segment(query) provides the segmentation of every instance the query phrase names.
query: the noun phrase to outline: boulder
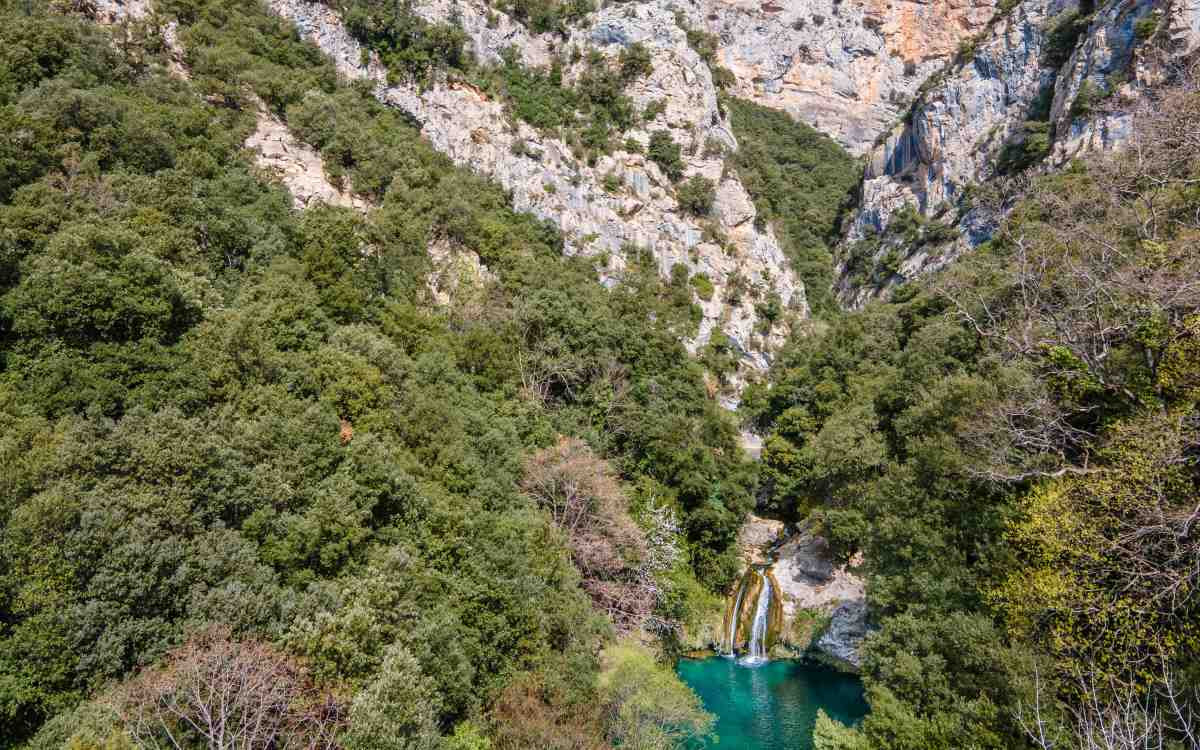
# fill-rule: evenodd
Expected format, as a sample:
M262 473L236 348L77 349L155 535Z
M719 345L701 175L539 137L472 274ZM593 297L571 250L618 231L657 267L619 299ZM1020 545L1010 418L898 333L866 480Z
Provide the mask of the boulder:
M851 666L856 670L862 665L861 646L868 632L867 615L867 606L864 598L841 603L833 610L827 631L817 640L816 646L822 653L832 658L838 663Z

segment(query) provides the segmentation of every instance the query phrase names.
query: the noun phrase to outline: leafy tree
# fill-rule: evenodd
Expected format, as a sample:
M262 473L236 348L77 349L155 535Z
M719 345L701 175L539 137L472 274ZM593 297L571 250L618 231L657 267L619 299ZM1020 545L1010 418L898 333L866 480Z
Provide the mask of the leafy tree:
M658 165L663 172L672 182L676 182L682 178L684 165L682 161L680 146L674 142L669 131L665 130L657 130L651 133L647 151L647 155L651 161Z
M641 647L624 644L610 648L605 655L606 666L600 676L600 696L605 709L608 736L617 746L648 750L664 750L700 740L709 734L714 717L704 712L697 696L668 669L655 663L652 655Z
M379 674L354 697L349 714L349 728L343 740L347 748L354 750L428 750L440 746L436 724L438 693L430 680L421 673L418 661L402 646L394 645L386 649Z

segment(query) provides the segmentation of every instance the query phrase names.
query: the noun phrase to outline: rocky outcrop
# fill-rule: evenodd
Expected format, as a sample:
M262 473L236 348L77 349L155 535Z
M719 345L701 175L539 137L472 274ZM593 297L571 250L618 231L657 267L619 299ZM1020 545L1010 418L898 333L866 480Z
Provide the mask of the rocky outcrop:
M827 540L807 529L803 529L777 548L773 571L780 590L783 612L781 647L792 652L801 652L813 648L838 662L856 667L860 666L859 648L866 633L866 614L865 583L852 569L862 562L856 559L852 565L837 565L833 559Z
M848 248L844 248L838 283L838 296L847 307L856 307L887 288L888 283L940 269L960 253L989 237L994 224L975 216L960 225L960 239L947 245L923 245L915 249L885 238L893 218L902 208L912 208L921 216L959 224L959 207L967 187L992 177L997 156L1010 137L1032 115L1041 97L1045 97L1052 88L1057 70L1045 62L1044 52L1054 19L1079 9L1077 0L1025 0L991 24L971 51L930 83L905 120L884 137L870 155L864 173L859 207L851 221L846 246L871 237L885 236L866 263L877 263L887 253L899 254L902 259L886 277L867 284L849 275Z
M1046 51L1057 23L1068 13L1082 12L1077 0L1025 0L991 26L970 55L931 83L902 124L893 129L870 154L861 189L861 199L842 248L837 291L842 304L853 308L886 291L897 282L934 271L991 236L1001 217L993 212L967 206L963 199L970 187L997 177L997 160L1005 146L1020 140L1025 121L1044 116L1047 102L1052 150L1042 169L1060 166L1084 151L1118 148L1132 132L1132 115L1145 92L1165 79L1175 65L1200 45L1200 4L1193 0L1111 0L1098 8L1061 69L1047 62ZM942 220L958 228L958 239L950 243L913 245L887 234L894 216L907 206L923 217ZM879 238L866 264L886 267L885 274L866 280L856 273L851 258L865 238ZM892 263L880 264L890 254Z
M782 325L767 325L756 312L756 303L770 293L799 315L807 314L803 286L794 276L772 232L756 229L754 205L737 177L725 173L722 150L737 147L720 109L709 69L689 45L666 2L615 6L595 13L562 44L612 57L633 43L643 43L652 55L653 72L631 85L626 92L640 111L653 101L665 105L661 114L624 134L645 147L653 130L667 129L686 155L686 174L706 176L717 185L711 226L679 209L671 183L656 165L640 153L619 150L590 165L577 160L567 144L510 117L501 102L465 83L444 80L427 87L388 84L384 69L362 50L327 6L305 0L268 0L272 10L296 23L300 31L334 59L343 75L375 81L377 98L414 116L431 144L455 161L493 179L511 192L513 207L553 221L564 233L567 252L596 258L600 279L612 285L635 253L650 253L664 277L679 265L690 275L705 274L715 291L708 299L695 298L703 314L697 335L686 342L693 351L706 344L715 330L723 331L747 368L762 370L785 333ZM480 1L455 5L480 59L490 59L510 37L482 33L476 20L491 12ZM522 50L527 62L537 64L554 46L551 39L526 37ZM418 11L436 21L437 5L417 3ZM568 81L579 74L581 63L563 72ZM736 378L726 402L736 404Z
M1129 139L1133 129L1134 113L1149 91L1166 80L1180 61L1192 55L1200 46L1200 1L1180 0L1166 4L1152 0L1124 0L1106 5L1095 14L1083 39L1057 77L1050 116L1056 134L1051 161L1054 165L1062 165L1083 152L1116 148Z
M867 151L878 134L891 125L910 103L922 81L941 68L962 42L979 32L994 14L994 0L702 0L683 4L692 26L715 33L719 40L719 60L737 79L731 90L739 96L782 110L830 135L856 155Z
M750 513L739 531L737 544L745 567L767 564L770 560L770 552L774 545L783 538L785 531L785 524L781 521L760 517Z
M317 201L333 205L365 210L368 203L332 184L325 175L321 155L311 147L295 138L284 123L266 110L265 106L259 103L255 130L243 145L252 152L257 165L288 188L296 208L304 208Z
M828 627L816 643L816 648L839 664L848 665L856 669L861 668L862 662L861 647L868 633L867 606L863 599L843 602L837 605L831 615Z

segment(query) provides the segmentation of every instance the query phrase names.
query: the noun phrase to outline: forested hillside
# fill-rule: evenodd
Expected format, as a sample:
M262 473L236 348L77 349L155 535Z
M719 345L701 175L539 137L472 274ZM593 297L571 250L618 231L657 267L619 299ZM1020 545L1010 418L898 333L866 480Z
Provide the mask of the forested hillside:
M822 716L814 740L821 750L977 748L1200 748L1200 253L1200 87L1186 58L1143 93L1120 151L1083 151L1066 167L1019 163L961 197L996 218L990 241L853 312L837 307L834 259L862 167L830 139L780 112L734 97L713 36L689 27L682 9L657 55L693 61L712 106L703 128L730 128L731 151L660 102L635 112L631 91L654 67L640 42L607 56L559 48L560 63L533 70L513 47L496 61L477 59L461 25L423 21L411 5L348 0L320 6L379 57L383 81L349 80L295 26L256 2L0 0L0 677L0 747L118 750L133 747L564 750L687 748L711 733L712 720L670 666L716 620L742 569L737 536L748 511L808 527L866 578L870 613L861 669L871 713L853 728ZM496 131L546 134L566 143L577 176L620 153L638 177L664 175L652 210L682 221L697 256L663 268L653 248L625 243L622 262L569 249L569 230L514 209L514 193L454 162L410 113L379 101L397 80L419 93L439 82L501 108ZM300 197L247 146L267 121L314 154L339 206ZM587 2L505 0L483 28L570 38L592 9ZM755 352L771 369L734 377L747 353L719 327L745 307L737 326L787 344ZM909 208L892 213L891 239L919 249L931 232L958 232ZM800 311L740 271L782 257L770 284L799 279ZM539 162L543 154L520 138L501 150L509 163ZM614 168L597 204L637 195ZM763 437L761 461L745 458L741 429ZM633 24L673 17L658 5ZM744 386L736 413L718 404ZM689 355L704 321L714 334ZM719 262L719 281L695 269Z
M5 745L75 743L102 743L171 680L181 680L215 648L264 648L285 666L328 721L356 728L348 746L430 747L442 733L487 734L501 747L582 747L646 718L617 711L659 667L627 655L600 688L598 653L613 631L582 592L568 537L521 487L522 464L544 448L547 462L577 459L619 483L620 506L602 519L584 587L600 604L613 587L645 585L618 597L636 620L673 628L692 608L733 576L729 545L751 498L752 474L740 457L734 422L707 398L701 370L678 341L693 321L686 285L634 266L611 292L598 285L590 262L563 257L556 230L508 209L505 194L434 153L401 116L339 81L321 54L255 5L202 0L164 3L161 10L177 21L188 78L172 75L159 18L108 29L41 3L11 0L0 24L0 284L0 406L3 410L0 570L0 732ZM375 203L366 215L333 206L294 212L288 194L257 171L240 145L253 129L257 97L340 170L344 183ZM496 280L441 307L426 289L427 246L435 240L478 253ZM619 546L621 524L653 530L658 549ZM197 634L205 634L130 687L118 685ZM583 439L566 458L553 453L562 434Z
M823 722L816 733L820 748L1102 748L1197 747L1197 677L1200 659L1196 588L1200 580L1200 411L1200 260L1195 244L1200 232L1200 96L1189 77L1156 91L1154 102L1139 113L1128 151L1091 157L1068 170L1009 186L1019 198L995 238L937 277L899 288L889 303L874 303L794 341L772 372L772 387L747 395L746 414L768 433L763 453L764 477L774 511L798 517L815 514L845 559L858 550L864 554L869 598L879 630L866 641L863 671L872 711L856 731Z

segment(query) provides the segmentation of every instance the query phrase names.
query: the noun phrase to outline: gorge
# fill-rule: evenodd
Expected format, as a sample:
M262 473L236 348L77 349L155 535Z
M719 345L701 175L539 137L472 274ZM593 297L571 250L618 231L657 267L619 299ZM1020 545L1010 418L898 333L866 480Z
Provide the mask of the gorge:
M1200 749L1200 161L1200 2L1181 0L0 0L0 750L125 750L307 747L340 750L677 750L704 747L843 750L1095 750L1132 735L1155 747Z

